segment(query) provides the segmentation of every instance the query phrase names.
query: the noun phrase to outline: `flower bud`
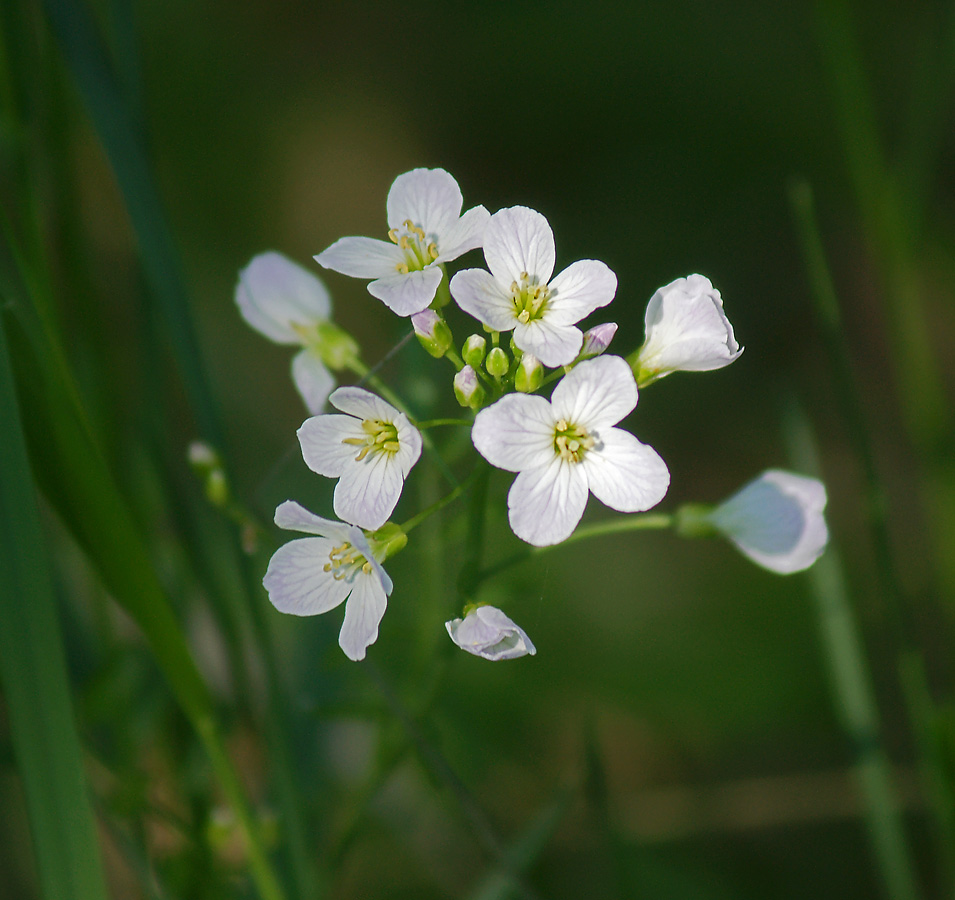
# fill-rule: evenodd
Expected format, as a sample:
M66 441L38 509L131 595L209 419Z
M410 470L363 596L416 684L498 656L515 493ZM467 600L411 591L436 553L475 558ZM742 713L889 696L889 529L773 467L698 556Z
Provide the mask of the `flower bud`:
M481 365L484 359L486 350L486 340L483 336L476 334L472 334L467 339L462 349L462 359L469 365L476 368Z
M376 559L382 562L394 555L405 547L408 540L407 535L398 524L388 521L385 525L368 535L369 544Z
M432 309L428 308L411 316L411 320L414 331L422 347L431 355L436 358L442 358L453 343L453 337L451 331L445 320Z
M462 407L474 409L480 408L484 401L486 394L478 379L475 369L471 365L466 365L455 376L453 380L453 388L456 399Z
M609 322L595 326L584 333L582 347L578 359L582 360L598 356L606 351L618 327L616 323Z
M193 441L188 448L188 460L196 475L202 482L206 497L213 506L223 507L230 502L230 489L221 460L217 452L208 444L202 441Z
M508 357L504 350L499 347L494 347L488 354L485 363L485 367L488 373L494 377L501 377L507 373L510 365Z
M542 384L544 373L544 368L540 361L532 353L523 353L514 377L514 384L517 391L525 393L535 392Z
M446 622L446 627L451 638L458 647L474 655L493 661L512 659L529 654L536 655L536 648L525 632L500 610L492 606L483 605L469 609L463 620L459 618Z

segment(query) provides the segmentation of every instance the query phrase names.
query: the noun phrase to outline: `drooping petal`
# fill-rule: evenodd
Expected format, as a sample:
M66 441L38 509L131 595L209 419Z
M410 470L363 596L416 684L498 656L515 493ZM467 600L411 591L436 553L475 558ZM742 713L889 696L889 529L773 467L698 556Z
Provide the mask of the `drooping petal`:
M536 648L525 632L500 610L491 606L481 606L470 611L463 620L459 618L446 622L446 629L455 644L469 653L493 661L517 658L521 656L536 654Z
M396 408L368 390L357 386L343 386L334 391L329 398L330 403L337 409L346 414L362 419L369 419L387 422L393 422L400 414Z
M398 176L393 183L387 198L387 218L389 229L401 230L406 219L414 225L423 228L428 236L428 240L434 240L460 217L463 204L463 199L459 186L453 177L443 169L418 168Z
M300 335L294 330L293 325L308 326L328 319L331 313L331 301L325 286L316 276L280 253L268 252L255 256L240 273L235 293L236 302L244 319L261 334L278 343L289 344L301 343Z
M828 541L828 531L823 513L827 500L825 486L819 480L780 470L768 470L717 507L709 516L709 521L736 545L738 549L760 566L781 574L788 574L808 568L823 552Z
M620 512L637 512L652 508L662 500L668 490L670 479L668 468L657 452L624 430L616 428L603 428L597 434L597 445L588 451L580 464L586 475L590 491L605 505Z
M508 494L509 521L512 529L519 538L537 546L546 546L559 543L571 535L578 524L586 506L588 490L586 477L580 465L564 461L555 455L546 467L524 469L518 474Z
M322 413L330 393L335 388L335 379L318 356L309 349L304 349L293 357L291 370L293 381L305 404L310 413L314 415Z
M582 260L574 263L565 269L550 282L551 295L547 307L547 318L557 324L568 325L577 323L596 309L610 303L614 298L617 286L617 278L611 269L602 262L594 260Z
M276 509L274 516L274 521L277 526L285 530L291 530L314 534L331 539L333 542L340 543L348 538L350 527L340 522L323 518L312 513L294 501L288 500L280 504Z
M400 498L404 480L400 465L387 453L370 453L359 461L350 461L343 471L334 492L333 506L336 514L345 521L365 529L374 530L385 524Z
M572 325L560 325L553 322L548 316L532 320L526 324L518 322L514 325L514 341L519 348L538 357L543 364L551 368L570 364L579 354L583 340L583 335L579 328Z
M438 264L454 260L468 251L482 247L485 229L490 218L490 214L484 206L480 205L465 212L460 219L452 223L440 234L438 244L439 255L435 261Z
M523 274L538 278L538 284L546 284L552 275L555 261L555 244L552 231L545 217L537 211L521 206L501 209L491 217L486 228L484 238L484 254L488 265L495 278L507 289L513 281L520 282Z
M609 354L579 363L558 384L551 395L555 417L583 426L588 429L596 429L617 423L635 408L638 396L636 385L631 369L622 358Z
M350 277L379 279L397 273L399 267L404 261L404 255L398 246L392 243L365 237L343 237L313 258L322 266Z
M546 467L554 456L555 425L550 403L544 398L535 395L509 394L477 414L471 432L472 442L480 454L496 467L515 472L525 469Z
M347 657L355 662L365 658L367 648L377 640L379 626L387 607L387 599L384 588L375 576L358 573L351 586L351 593L346 604L344 620L339 637L339 644Z
M271 558L263 583L274 606L281 612L293 615L306 616L321 614L338 606L348 595L350 586L343 581L337 580L323 568L329 561L329 555L335 545L333 541L323 537L294 539L278 549Z
M307 466L317 474L332 478L340 477L344 471L350 467L362 449L361 445L345 442L353 440L365 441L368 436L361 427L361 420L349 415L325 414L311 417L303 422L297 432L304 460Z
M512 297L501 285L495 277L485 270L476 268L463 270L456 273L451 280L450 287L451 294L461 309L473 316L493 330L506 331L513 329L517 323L516 311Z
M413 271L405 274L394 272L371 282L368 286L368 290L371 295L384 302L386 306L398 315L404 317L418 313L427 308L434 298L444 273L437 265L432 264L421 270Z

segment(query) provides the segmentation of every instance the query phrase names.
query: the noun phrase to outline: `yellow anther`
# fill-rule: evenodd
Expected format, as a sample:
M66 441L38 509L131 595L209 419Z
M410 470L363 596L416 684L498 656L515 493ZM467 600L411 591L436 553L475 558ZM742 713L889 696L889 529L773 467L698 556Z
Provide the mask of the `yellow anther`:
M392 453L396 453L400 450L400 445L398 441L387 441L383 443L383 449Z
M355 462L359 462L363 460L371 449L371 445L366 445L355 458Z
M388 236L390 240L394 243L398 244L398 237L396 229L390 229L388 232Z
M332 563L330 562L326 563L323 567L323 571L326 572L330 572L332 568Z
M515 294L519 293L520 288L516 281L512 281L510 288L511 293Z
M421 227L415 226L411 230L418 236L420 240L424 240L426 236L424 231Z
M370 562L366 561L362 566L362 570L365 574L370 575L373 568Z
M410 244L409 239L407 235L402 235L399 240L398 244L401 249L409 249Z
M437 259L439 253L435 243L431 242L427 248L428 255L433 259Z
M521 281L527 281L529 277L529 274L525 271L520 273L520 277Z
M342 443L352 445L358 446L362 446L366 443L365 439L356 437L342 439Z
M527 324L530 319L530 314L527 309L523 309L517 316L519 322L523 324Z
M560 418L555 424L556 431L563 432L568 430L569 424L566 420Z
M402 274L409 274L409 268L406 263L400 263L396 265L396 270Z

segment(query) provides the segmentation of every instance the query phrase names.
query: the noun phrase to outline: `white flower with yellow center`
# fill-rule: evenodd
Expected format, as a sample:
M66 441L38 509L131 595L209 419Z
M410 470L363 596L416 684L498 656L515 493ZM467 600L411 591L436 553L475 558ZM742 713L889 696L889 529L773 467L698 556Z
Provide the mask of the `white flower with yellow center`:
M358 387L343 387L330 394L330 403L345 415L325 414L307 419L297 432L306 464L319 475L340 479L334 493L334 510L342 520L365 529L378 529L386 522L397 504L406 477L420 456L422 443L420 434L403 413L370 392Z
M579 364L557 384L550 401L537 395L509 394L476 415L471 437L477 450L493 465L518 474L508 494L509 522L516 536L539 547L559 543L571 535L582 517L590 491L607 506L624 513L647 510L663 499L669 485L669 471L658 453L615 425L636 407L638 390L628 364L618 356L603 356Z
M365 237L344 237L314 258L324 267L349 276L374 279L368 286L369 293L382 301L399 316L410 316L427 308L434 298L443 275L442 264L455 259L467 251L480 247L489 212L482 206L475 207L462 214L463 198L456 180L443 169L419 168L398 176L390 189L387 201L388 242Z
M263 583L274 606L283 613L301 616L317 615L330 611L346 601L344 622L339 637L340 647L351 660L359 661L365 657L367 647L375 642L393 584L377 558L371 544L359 528L319 517L292 501L285 501L275 511L275 523L281 528L317 536L292 540L281 547L272 555Z
M575 324L598 308L609 304L616 293L617 277L604 263L594 260L582 260L574 263L552 279L555 262L555 244L552 231L545 217L532 209L518 206L500 210L491 217L484 235L484 255L490 271L470 269L460 271L451 279L450 290L459 306L495 331L514 331L514 343L522 350L533 354L547 367L565 366L575 360L582 348L583 334Z

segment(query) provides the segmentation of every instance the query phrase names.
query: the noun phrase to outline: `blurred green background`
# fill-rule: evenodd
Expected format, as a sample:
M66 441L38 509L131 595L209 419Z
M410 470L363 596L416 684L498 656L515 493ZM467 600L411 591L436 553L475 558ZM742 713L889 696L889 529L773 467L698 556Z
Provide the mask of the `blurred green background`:
M927 791L899 664L901 649L918 648L940 722L950 715L952 591L952 436L955 15L949 3L714 4L702 2L441 4L161 1L137 4L52 0L5 7L5 114L1 163L8 238L38 224L57 325L89 419L213 693L227 744L258 814L271 822L265 841L290 884L274 768L283 765L304 807L305 847L328 897L846 898L887 896L851 770L860 751L840 728L809 580L760 571L724 543L685 542L668 533L623 535L553 551L487 583L480 597L509 611L537 643L537 657L496 666L451 650L442 623L460 611L454 585L463 534L451 511L419 531L388 567L396 586L368 665L348 663L336 646L341 613L305 620L280 617L257 585L278 535L266 535L247 568L218 546L230 538L187 471L186 446L202 432L130 221L128 203L61 47L70 9L92 11L126 106L113 114L144 137L184 275L199 352L216 400L235 495L264 519L288 496L328 516L331 489L301 463L294 432L306 414L289 380L289 350L267 343L239 318L232 298L238 270L256 253L275 248L319 272L311 257L343 235L385 236L384 198L396 175L418 166L447 168L462 186L466 207L528 205L547 215L556 235L558 270L579 258L603 259L619 276L618 297L603 317L620 323L613 350L627 354L642 342L644 305L657 287L696 271L713 280L746 353L728 370L672 377L644 391L628 426L668 461L673 483L663 507L718 501L767 467L795 467L783 424L796 404L812 425L829 494L828 518L863 637L921 897L951 896L932 808L950 802L950 781ZM204 757L138 632L116 607L49 491L41 504L80 735L112 897L255 897L227 823ZM872 499L816 313L788 193L797 179L809 181L842 312L841 344L851 363L884 497L897 597L888 597L869 523ZM7 725L0 717L0 872L10 898L38 897L28 822ZM381 358L407 330L355 280L324 272L339 323L358 337L368 363ZM440 754L508 847L539 825L520 886L495 883L495 855L477 839L454 786L421 746ZM382 372L424 413L454 411L449 369L408 344ZM262 725L271 704L252 615L231 598L244 577L273 637L290 761L278 763ZM519 549L505 522L505 474L496 473L486 541L491 560ZM408 480L404 519L441 486L421 465ZM3 277L8 306L23 293L8 246ZM421 714L409 732L386 698ZM592 500L585 522L607 514Z

